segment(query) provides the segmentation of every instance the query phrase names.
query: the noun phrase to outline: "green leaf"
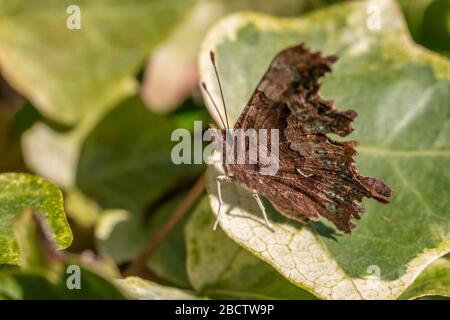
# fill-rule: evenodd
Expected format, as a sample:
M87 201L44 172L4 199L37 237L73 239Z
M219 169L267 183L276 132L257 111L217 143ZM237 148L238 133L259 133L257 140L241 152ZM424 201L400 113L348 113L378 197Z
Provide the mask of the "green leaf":
M48 232L43 226L43 224L39 217L30 208L25 208L22 213L15 217L13 224L14 235L17 242L21 258L21 269L25 271L38 272L48 275L49 278L53 276L53 272L59 269L63 261L62 255L58 253L53 243L50 239Z
M295 286L281 276L271 267L240 247L228 238L221 230L213 233L212 228L214 220L207 197L204 197L198 205L185 228L185 233L188 255L187 265L189 278L196 291L210 298L257 299L316 299L313 295Z
M209 28L220 18L233 12L248 10L254 10L279 15L297 15L310 7L308 1L299 0L258 1L250 0L217 0L213 1L200 1L164 42L155 49L146 67L144 80L141 91L143 100L150 109L156 112L167 112L181 106L182 101L196 89L197 85L197 72L196 59L201 42Z
M179 196L175 199L171 199L163 204L161 208L153 212L148 222L140 215L132 214L123 210L106 210L100 218L96 230L97 247L99 252L110 256L119 264L131 261L154 235L179 203ZM147 265L151 272L159 278L173 285L184 288L191 288L187 276L185 263L186 253L183 235L183 229L187 216L175 225L175 227L159 245L148 260Z
M447 0L418 0L414 1L404 0L397 0L401 6L413 38L418 43L425 46L430 49L446 55L450 58L450 25L449 21L450 13L450 2Z
M16 242L13 235L12 222L15 216L21 212L25 208L30 207L39 212L48 221L51 233L57 244L60 249L64 249L70 245L72 241L72 234L64 212L62 195L58 188L49 182L41 178L26 174L10 173L0 174L0 264L19 264L19 253Z
M95 126L104 116L109 110L119 105L121 100L116 100L111 105L96 109L90 111L89 116L84 118L77 126L68 131L59 131L42 122L37 122L22 135L22 146L24 157L27 167L42 176L53 181L59 186L63 188L70 188L75 186L76 182L76 173L78 160L81 147L86 137Z
M327 299L393 299L398 297L429 263L450 250L449 196L450 177L444 168L448 167L450 152L450 127L448 103L450 96L450 64L448 60L418 47L411 41L398 7L392 1L384 0L375 2L380 11L381 30L371 30L366 27L368 2L352 2L328 8L297 19L278 19L262 15L247 13L234 15L219 22L206 38L200 58L201 79L207 83L216 101L220 101L213 70L209 60L209 50L214 49L231 120L236 120L273 57L283 48L303 42L314 50L320 50L327 54L338 54L340 58L330 74L323 79L322 93L325 98L334 99L338 109L356 108L358 115L351 138L359 141L357 164L361 174L380 177L397 191L389 205L382 205L370 200L363 202L366 210L352 235L341 235L325 218L315 224L303 225L287 220L274 210L266 200L265 205L275 229L273 233L265 227L259 209L250 193L233 184L224 184L222 190L225 204L221 227L232 239L271 265L292 282L319 297ZM222 168L209 169L209 190L212 207L217 212L218 204L215 178ZM217 115L209 108L217 120Z
M128 211L120 209L111 209L104 212L99 219L98 223L95 230L96 246L98 251L103 254L110 256L118 265L129 261L138 254L149 238L148 227L142 223L142 216L137 214L134 215Z
M180 179L189 179L198 174L203 167L176 165L171 161L171 152L174 144L171 140L171 133L176 128L170 118L150 113L135 96L124 101L105 116L90 133L84 142L78 163L77 182L83 192L95 199L103 206L107 208L122 208L139 213L148 205L160 198L167 190L178 187Z
M87 197L81 192L74 188L66 191L65 198L65 206L67 214L76 224L86 229L94 227L99 219L101 214L103 213L102 210L95 201Z
M164 286L153 282L144 280L138 277L129 277L122 280L117 280L117 283L122 290L128 294L132 299L147 300L186 300L201 299L200 297L196 296L191 292L187 290L181 290L176 288Z
M65 269L60 276L62 278L55 283L40 275L23 273L18 273L0 276L0 299L29 300L66 300L70 299L79 300L97 300L101 299L110 300L122 300L126 298L123 293L118 290L110 281L106 280L97 274L87 269L81 268L81 290L69 290L66 285L66 276Z
M124 296L115 285L99 274L108 274L108 270L101 269L99 264L91 259L87 262L76 256L66 255L55 250L55 245L48 235L46 228L41 219L30 210L26 210L14 219L14 231L20 250L22 263L20 271L14 270L0 274L0 298L7 299L124 299ZM69 289L68 283L71 283L69 277L75 273L68 267L78 267L80 278L80 288Z
M436 260L426 268L407 290L399 297L402 299L415 299L430 296L437 296L450 297L450 257L447 256Z
M191 288L186 269L186 248L184 236L184 227L190 215L189 211L174 227L171 231L159 245L150 257L147 263L148 268L159 278L179 287L184 288ZM149 232L150 238L153 238L169 217L180 203L185 194L181 194L167 201L160 209L153 213L149 220Z
M110 211L108 215L103 215L97 229L98 249L102 252L111 255L118 264L129 261L140 251L178 202L176 195L205 168L199 165L190 166L174 165L171 159L171 152L174 144L171 140L171 135L176 126L169 116L156 115L147 110L137 98L129 98L107 114L89 134L83 145L78 166L78 183L82 191L100 203L103 208L123 209L127 211ZM156 275L179 286L189 287L184 267L184 246L182 234L182 221L150 259L149 266ZM151 209L155 203L157 208Z
M133 0L125 2L121 0L82 0L74 2L69 0L45 0L38 3L33 0L13 0L0 2L0 64L4 75L16 90L23 94L48 117L58 121L70 124L77 122L90 110L100 108L118 98L135 91L135 84L133 76L147 55L157 43L164 39L174 26L184 17L195 1L172 0L168 3L161 0ZM80 8L81 29L70 29L65 26L73 14L67 13L69 6L76 4Z

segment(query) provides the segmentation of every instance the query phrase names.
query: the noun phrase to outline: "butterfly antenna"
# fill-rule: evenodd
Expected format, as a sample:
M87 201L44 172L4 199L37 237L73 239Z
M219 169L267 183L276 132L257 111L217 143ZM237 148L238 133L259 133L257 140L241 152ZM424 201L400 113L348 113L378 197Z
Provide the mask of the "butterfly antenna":
M225 103L223 91L219 76L215 61L215 55L213 51L211 49L210 54L210 58L213 65L216 77L219 87L222 101L225 114L226 124L227 124L226 128L229 129L230 129L229 122L228 118L226 105Z
M207 94L210 100L219 116L223 127L226 128L227 128L219 110L208 89L207 88L206 83L202 82L202 86L204 90Z

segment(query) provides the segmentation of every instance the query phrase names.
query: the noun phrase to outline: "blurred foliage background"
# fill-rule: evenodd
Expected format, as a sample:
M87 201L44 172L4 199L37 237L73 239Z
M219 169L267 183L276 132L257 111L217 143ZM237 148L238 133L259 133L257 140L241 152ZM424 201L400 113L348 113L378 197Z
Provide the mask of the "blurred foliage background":
M176 128L185 128L193 132L193 122L200 119L206 127L212 121L199 92L197 60L201 42L211 26L221 18L233 12L248 10L279 16L297 16L342 2L337 0L197 0L128 0L82 0L78 1L56 0L0 0L0 171L29 173L45 178L57 185L63 192L65 209L73 235L73 241L66 251L82 255L87 262L96 259L116 277L123 275L132 261L142 256L142 251L193 189L205 169L203 165L174 165L170 160L170 134ZM188 277L186 263L186 237L195 237L195 232L207 232L188 222L193 207L199 206L205 215L210 215L204 202L192 201L188 212L174 227L145 261L145 268L138 271L139 277L153 281L151 285L131 277L128 282L147 289L147 294L165 297L189 297L188 293L160 287L156 284L200 292L202 296L225 298L297 298L314 299L312 295L291 285L273 270L230 241L222 256L237 255L233 263L237 272L244 272L237 264L249 267L238 279L248 278L248 283L232 283L233 275L223 274L214 285L195 280L195 269ZM450 0L398 0L414 41L432 51L450 58ZM81 10L81 30L66 29L67 6L77 3ZM16 281L26 287L42 280L21 276L19 271ZM22 218L22 227L40 228L30 214ZM259 278L273 278L269 289L258 286ZM48 256L52 268L69 263ZM6 297L42 297L28 289L29 296L14 295L10 290ZM58 298L65 296L63 290L49 289ZM112 289L110 297L115 298L121 295ZM266 292L279 292L279 296L271 296ZM200 186L198 197L205 191ZM19 247L28 243L23 238ZM103 258L92 258L92 253Z

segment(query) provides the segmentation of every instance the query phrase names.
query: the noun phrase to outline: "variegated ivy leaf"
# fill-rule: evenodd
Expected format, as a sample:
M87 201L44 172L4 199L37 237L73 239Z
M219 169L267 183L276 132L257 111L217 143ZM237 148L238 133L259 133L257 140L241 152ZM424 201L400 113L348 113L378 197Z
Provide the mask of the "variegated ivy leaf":
M431 262L450 251L450 216L448 191L450 187L450 177L447 170L450 156L450 64L447 59L423 49L412 42L399 8L393 0L346 2L296 19L282 19L253 13L240 13L221 20L211 31L203 43L199 61L201 80L207 83L216 101L221 101L213 70L209 60L209 50L214 50L232 123L237 119L273 57L282 49L303 42L313 49L340 56L332 71L323 80L321 92L326 99L334 99L337 109L356 108L358 115L351 138L359 141L357 165L361 174L380 177L397 191L389 205L383 206L373 201L364 201L365 212L352 235L341 234L324 218L318 223L303 225L290 221L279 214L265 201L275 233L265 227L259 208L250 193L233 184L223 184L224 214L220 224L226 234L242 246L270 264L290 281L323 299L393 299L398 297ZM209 193L213 210L217 212L218 204L215 177L220 173L221 167L211 167L209 171ZM211 114L218 119L214 109L210 108Z

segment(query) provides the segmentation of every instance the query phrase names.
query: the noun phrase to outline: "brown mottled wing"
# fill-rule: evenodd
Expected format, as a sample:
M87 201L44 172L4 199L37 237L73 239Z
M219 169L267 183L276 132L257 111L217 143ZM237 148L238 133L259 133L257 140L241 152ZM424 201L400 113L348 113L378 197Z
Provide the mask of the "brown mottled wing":
M283 51L275 57L268 70L257 87L248 104L235 125L235 129L280 129L279 170L275 176L259 175L258 167L242 165L227 166L234 172L235 180L251 189L260 192L283 214L289 218L303 222L311 220L316 221L322 216L332 221L339 230L349 233L353 226L351 222L352 217L358 218L363 209L361 202L363 197L373 198L386 204L393 191L380 179L358 175L353 157L356 153L355 148L357 141L336 142L325 135L331 132L345 137L352 131L351 124L357 113L353 110L337 111L333 106L333 102L325 100L319 96L319 78L330 71L331 64L337 59L333 56L324 58L320 53L312 53L303 44Z

